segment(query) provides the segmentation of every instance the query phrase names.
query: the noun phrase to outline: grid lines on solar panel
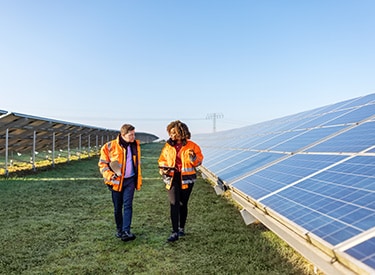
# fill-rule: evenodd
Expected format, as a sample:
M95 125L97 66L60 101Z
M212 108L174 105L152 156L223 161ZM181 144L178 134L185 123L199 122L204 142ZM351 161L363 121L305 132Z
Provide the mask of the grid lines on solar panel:
M328 140L312 147L305 151L312 152L350 152L348 153L356 152L360 152L371 147L375 144L375 121L369 121L361 124Z
M325 124L330 121L348 112L347 110L342 110L340 111L335 111L323 114L320 114L313 117L310 117L303 122L295 126L297 127L294 128L299 129L314 128Z
M271 135L271 134L262 139L264 140L250 148L252 149L259 150L269 150L271 149L282 142L283 142L303 133L303 131L288 131L290 132L279 133Z
M289 140L285 140L284 142L280 142L276 147L271 148L272 150L288 152L296 152L313 143L328 137L329 136L343 129L343 126L335 126L337 127L318 128L312 129L308 131L303 132L300 134Z
M205 158L204 162L204 166L208 168L212 165L211 164L216 162L216 158L220 158L220 154L222 151L221 149L213 148L202 148L202 152Z
M372 157L358 156L347 160L318 174L263 200L262 203L289 219L330 243L334 245L344 241L354 235L375 227L375 194L374 189L375 181L374 174L371 176L367 175L374 170L374 165ZM310 220L303 217L311 212L313 212L325 218L318 218ZM299 215L295 215L295 211L299 211ZM337 225L340 225L339 229L335 229ZM284 204L279 204L281 200Z
M265 152L266 153L252 153L253 155L249 158L243 159L238 162L233 166L229 166L229 162L227 169L223 169L219 172L217 174L220 178L229 184L234 180L243 176L248 173L261 167L280 158L284 157L285 155L273 153L269 153Z
M251 157L255 154L254 152L246 151L238 151L230 150L232 151L227 151L218 158L216 158L216 162L210 164L210 168L212 172L219 174L220 174L220 171L224 169L228 169L230 167L238 165L238 163Z
M323 196L316 195L312 197L312 193L301 190L295 187L291 187L264 200L263 203L281 215L297 224L309 232L313 233L333 245L337 244L361 233L361 230L344 222L323 214L320 211L319 206L324 206L325 209L339 209L343 216L348 211L354 211L350 207L346 207L343 203L337 202L333 204L328 204L329 200ZM304 200L295 198L306 198Z
M351 109L344 114L344 115L340 116L333 120L329 121L323 125L332 125L345 124L356 123L369 118L370 117L375 114L375 104L371 104L369 105L365 105L358 108Z
M373 237L345 251L348 254L362 262L375 269L375 237Z
M259 199L288 185L298 180L322 169L344 158L343 156L323 155L294 155L267 168L233 183L232 187L234 187L246 194L255 199Z
M353 101L345 107L350 107L363 105L366 104L375 103L375 93L361 97L357 98L355 98L354 100L350 100Z

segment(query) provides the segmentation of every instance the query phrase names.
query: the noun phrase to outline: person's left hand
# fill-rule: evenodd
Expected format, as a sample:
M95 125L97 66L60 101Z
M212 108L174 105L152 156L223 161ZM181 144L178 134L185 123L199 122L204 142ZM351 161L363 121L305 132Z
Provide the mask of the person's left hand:
M188 151L190 161L192 162L196 159L196 155L194 151L191 149L190 148L189 153Z

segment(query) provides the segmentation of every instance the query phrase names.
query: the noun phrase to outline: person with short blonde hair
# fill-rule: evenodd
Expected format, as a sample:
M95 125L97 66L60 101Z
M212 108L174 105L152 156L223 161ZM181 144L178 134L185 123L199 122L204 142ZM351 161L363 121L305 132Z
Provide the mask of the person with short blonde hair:
M124 241L131 241L137 237L131 231L131 226L133 210L132 206L135 190L140 190L142 183L141 166L140 162L141 156L140 141L135 139L135 127L130 124L125 124L120 128L120 132L116 139L110 141L102 146L98 165L105 183L112 192L112 200L114 208L114 215L117 231L115 236Z

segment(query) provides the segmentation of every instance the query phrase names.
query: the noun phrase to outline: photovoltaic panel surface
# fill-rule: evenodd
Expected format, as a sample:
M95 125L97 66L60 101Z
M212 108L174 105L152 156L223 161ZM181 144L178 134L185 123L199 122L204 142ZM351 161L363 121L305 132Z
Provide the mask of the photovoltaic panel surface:
M366 264L374 269L375 269L375 248L374 250L375 244L375 237L370 238L370 239L363 242L347 250L346 253Z
M265 198L259 200L272 209L276 209L280 214L330 243L336 245L352 237L375 227L375 212L374 189L375 180L373 177L369 179L368 173L374 172L375 166L371 161L370 157L357 157L343 162L329 169L325 170L296 184L292 184L287 188ZM278 205L280 201L288 202L283 208ZM310 214L317 214L316 218L312 218ZM355 166L354 171L351 166Z
M339 249L359 262L374 268L375 249L374 236L368 233L375 231L375 93L365 96L352 99L282 118L228 131L219 132L208 135L196 135L195 140L201 145L205 158L204 166L215 175L230 189L266 211L274 213L275 218L302 228L307 236L319 243L328 245L328 249ZM361 236L361 242L356 240Z

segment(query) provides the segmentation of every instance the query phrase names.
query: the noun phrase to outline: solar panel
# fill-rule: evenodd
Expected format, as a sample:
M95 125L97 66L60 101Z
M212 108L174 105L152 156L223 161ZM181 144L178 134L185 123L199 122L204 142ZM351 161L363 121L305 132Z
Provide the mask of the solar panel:
M375 237L370 238L370 239L360 243L347 250L346 249L346 253L357 259L358 259L365 264L375 269L375 248L374 250L375 244Z
M16 158L16 156L21 156L17 162L30 162L29 156L34 164L36 156L40 151L44 152L41 157L54 160L55 152L57 156L63 152L68 159L70 158L71 149L74 149L79 156L84 151L90 155L90 151L98 152L100 146L110 139L115 138L118 134L118 130L113 130L86 125L67 122L32 116L23 114L7 112L4 111L2 116L0 110L0 165L0 171L7 173L7 168ZM148 133L136 132L136 138L143 142L152 142L159 137Z
M240 195L242 204L244 199L248 204L255 205L260 213L265 213L295 231L299 236L337 260L348 269L360 273L364 270L375 273L375 162L375 93L365 96L352 99L289 116L237 129L206 135L196 135L195 140L201 145L205 158L204 168L222 181L231 192Z
M307 150L309 152L352 152L350 153L360 152L364 150L369 149L374 146L375 136L375 121L370 121L362 124L349 129L349 130L338 135Z
M290 183L288 188L267 195L259 200L265 205L273 209L277 209L277 212L333 245L336 245L375 226L375 206L373 186L375 182L374 178L366 185L367 175L360 172L364 166L369 168L370 171L375 172L375 168L374 163L371 163L370 157L356 157L347 161L351 163L344 162L330 169L324 170L315 176L308 178L297 184ZM314 219L304 219L304 216L311 213L316 213L319 215ZM281 209L278 205L279 201L286 201L289 203ZM352 171L352 164L358 168L358 172ZM293 214L298 209L299 215Z

